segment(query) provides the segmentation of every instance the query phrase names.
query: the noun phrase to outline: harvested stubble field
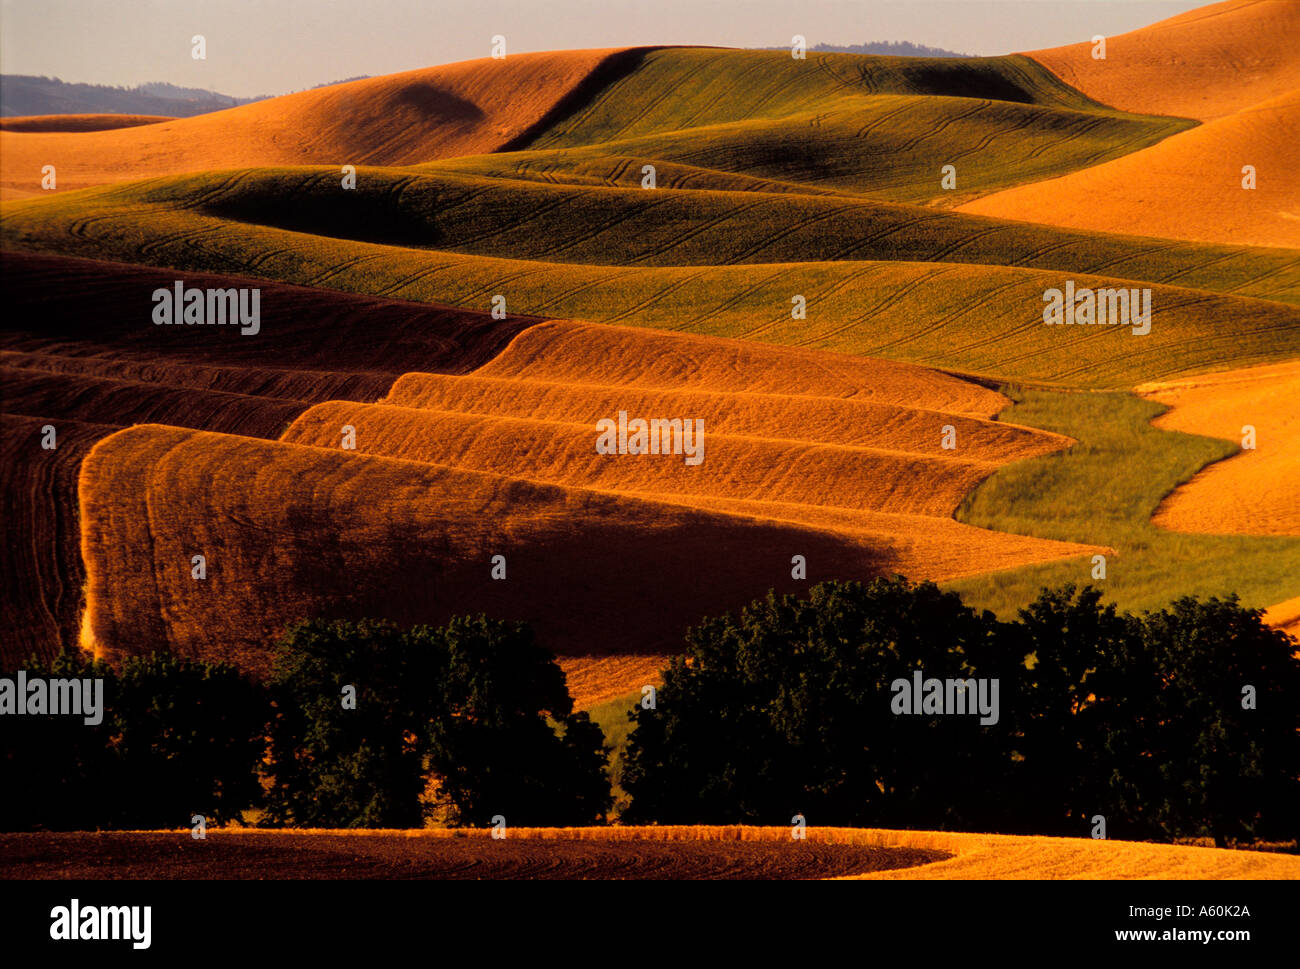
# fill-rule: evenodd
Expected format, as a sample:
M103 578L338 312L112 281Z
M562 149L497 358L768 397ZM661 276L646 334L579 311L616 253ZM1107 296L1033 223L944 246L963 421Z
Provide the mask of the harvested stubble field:
M1295 90L1174 136L1140 152L1058 178L999 192L961 206L964 212L1004 219L1031 221L1100 232L1124 232L1137 226L1150 235L1198 242L1300 248L1300 191L1292 174L1295 156L1294 133L1300 125L1300 90ZM1243 187L1244 164L1253 166L1256 184L1249 191ZM1300 19L1300 4L1293 7Z
M1295 177L1294 132L1300 122L1300 60L1295 55L1295 39L1300 33L1300 5L1286 0L1225 0L1107 40L1105 59L1095 58L1091 42L1032 52L1028 55L1086 95L1123 110L1198 119L1205 123L1144 149L1089 168L994 193L961 207L968 212L1099 231L1130 231L1138 225L1145 234L1175 239L1267 246L1300 246L1300 194ZM1253 166L1257 180L1254 189L1243 190L1243 165ZM1233 67L1230 83L1224 81L1225 62Z
M1106 59L1095 59L1091 41L1026 53L1070 86L1099 101L1127 111L1210 120L1223 117L1300 87L1300 69L1295 54L1295 38L1300 30L1300 6L1288 0L1222 0L1127 33L1107 38ZM1240 68L1225 84L1225 58Z
M663 826L508 830L506 838L496 841L488 830L355 831L209 830L206 841L193 841L188 831L0 834L0 878L358 878L535 879L1008 878L1084 879L1101 878L1300 878L1300 857L1282 854L1116 841L872 829L808 828L806 841L792 840L789 828Z

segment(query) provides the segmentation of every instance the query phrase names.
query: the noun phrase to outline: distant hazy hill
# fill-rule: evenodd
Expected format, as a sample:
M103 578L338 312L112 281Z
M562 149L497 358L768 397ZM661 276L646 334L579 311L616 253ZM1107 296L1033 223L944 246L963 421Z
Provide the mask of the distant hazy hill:
M203 89L187 88L163 82L154 82L128 87L65 82L57 78L23 75L5 75L0 78L0 117L65 114L124 114L187 117L221 110L266 99L270 95L248 98L238 98Z
M876 55L921 57L964 57L975 56L903 41L899 42L879 41L862 44L845 46L820 43L808 49L817 52L833 52ZM785 49L783 48L765 48L769 49Z

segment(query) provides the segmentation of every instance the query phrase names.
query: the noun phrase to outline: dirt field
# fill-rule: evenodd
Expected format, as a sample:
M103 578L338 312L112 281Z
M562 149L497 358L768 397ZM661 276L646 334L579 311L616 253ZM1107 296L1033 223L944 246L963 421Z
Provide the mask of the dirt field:
M193 840L188 833L0 834L0 878L45 879L73 878L332 879L634 879L639 880L812 879L853 875L925 864L948 857L940 851L798 841L716 841L604 840L561 838L412 837L402 833L213 833L204 841Z
M882 829L808 828L806 842L792 841L789 827L709 826L604 827L598 828L509 829L505 840L493 840L488 829L402 831L270 830L209 831L205 842L193 841L188 831L0 834L0 878L289 878L794 879L814 878L929 879L1300 879L1300 855L1107 840Z

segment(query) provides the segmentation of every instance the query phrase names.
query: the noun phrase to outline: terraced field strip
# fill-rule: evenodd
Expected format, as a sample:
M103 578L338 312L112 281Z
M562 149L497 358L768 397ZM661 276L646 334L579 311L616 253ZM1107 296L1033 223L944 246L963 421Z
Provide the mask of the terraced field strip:
M790 578L791 555L807 555L809 580L891 572L892 552L830 532L418 462L152 425L139 425L104 438L82 463L80 490L88 610L81 644L104 656L168 646L180 654L232 661L256 672L267 669L266 644L288 623L307 616L386 617L403 624L441 623L454 614L479 612L531 622L542 642L560 655L661 654L677 649L684 628L719 610L735 608L771 587L789 591L805 585ZM508 582L491 580L491 557L499 553L508 559ZM191 555L207 555L207 580L191 579Z
M447 378L448 410L331 401L308 410L275 444L148 425L104 440L83 467L82 494L90 605L84 642L108 654L163 640L185 654L234 656L254 670L265 664L264 643L288 621L314 614L382 615L410 622L438 621L455 610L482 610L532 622L543 642L562 655L663 654L677 649L687 625L774 588L806 588L792 573L793 556L805 556L808 582L898 571L936 577L1096 551L1090 547L993 533L958 524L949 517L964 493L1000 463L1061 448L1067 439L989 421L1007 399L977 384L911 365L628 328L555 321L529 327L473 376ZM706 460L689 466L685 453L617 457L595 454L592 407L617 402L619 396L668 409L649 418L705 421ZM551 418L507 416L578 371L587 380L549 395ZM182 546L211 549L208 581L193 582ZM398 383L428 398L440 376L411 374ZM256 580L259 594L236 624L231 601ZM941 447L946 424L968 434L956 454ZM491 579L491 558L500 553L509 562L506 582ZM650 597L637 590L647 574L670 586ZM618 695L642 684L604 679L602 687ZM732 433L708 429L716 413ZM829 442L817 438L816 427L833 427ZM761 434L744 427L750 414Z

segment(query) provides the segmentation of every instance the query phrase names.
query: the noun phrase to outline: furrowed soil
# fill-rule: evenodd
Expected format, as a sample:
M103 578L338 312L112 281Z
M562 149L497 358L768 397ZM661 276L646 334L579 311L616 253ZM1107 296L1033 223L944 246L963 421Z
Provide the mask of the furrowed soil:
M186 879L460 879L601 880L789 880L833 878L930 863L949 857L940 851L812 842L613 840L511 837L500 840L481 837L431 837L394 833L211 832L205 841L196 841L187 834L135 833L0 835L0 878L45 879L71 878Z
M1270 852L1089 839L876 829L808 828L806 841L792 841L789 829L724 826L610 827L601 828L509 829L507 838L494 841L488 829L401 831L257 830L208 830L206 841L194 841L188 831L0 834L0 878L330 877L335 878L830 878L1017 879L1292 879L1300 877L1300 856Z

